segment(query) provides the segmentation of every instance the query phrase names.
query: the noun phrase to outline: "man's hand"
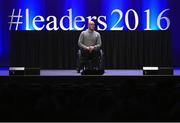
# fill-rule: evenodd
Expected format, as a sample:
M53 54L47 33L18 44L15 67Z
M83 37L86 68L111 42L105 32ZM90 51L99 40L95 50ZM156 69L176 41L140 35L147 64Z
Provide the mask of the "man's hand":
M90 49L90 47L85 48L89 51Z
M90 52L92 52L93 51L95 47L94 46L90 46Z
M89 46L91 47L87 47L87 50L91 53L94 49L96 47L92 46Z

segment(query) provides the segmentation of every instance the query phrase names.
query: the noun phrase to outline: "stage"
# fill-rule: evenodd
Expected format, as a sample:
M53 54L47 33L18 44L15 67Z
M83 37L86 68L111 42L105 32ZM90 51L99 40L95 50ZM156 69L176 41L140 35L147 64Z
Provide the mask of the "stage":
M54 122L107 122L129 122L133 121L138 122L160 122L173 121L180 122L180 47L179 36L180 22L179 12L180 8L176 1L168 0L155 0L149 1L143 0L139 1L125 0L84 1L70 0L56 0L52 1L48 0L32 0L28 1L14 0L3 0L0 5L0 107L0 122L29 122ZM79 72L80 68L84 70Z
M143 70L139 70L141 69L137 70L133 69L129 70L121 70L116 69L112 70L105 70L105 73L101 76L143 76ZM81 75L79 72L78 74L76 70L67 70L53 69L49 70L51 69L46 70L44 69L45 70L40 70L40 76L81 76ZM0 76L9 76L9 72L8 68L1 68L0 71ZM178 68L173 70L173 75L176 76L180 76L180 69Z
M174 70L174 75L161 75L143 76L143 70L106 70L104 75L100 76L90 75L83 75L77 74L75 70L41 70L40 76L9 76L7 69L1 70L0 83L0 113L2 114L0 117L1 121L180 121L179 115L180 109L180 71L177 69Z

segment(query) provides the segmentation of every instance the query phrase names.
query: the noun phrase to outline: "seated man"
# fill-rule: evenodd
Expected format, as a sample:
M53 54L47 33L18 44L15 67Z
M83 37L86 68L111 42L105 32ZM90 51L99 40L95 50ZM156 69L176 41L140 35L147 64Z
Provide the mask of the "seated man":
M81 50L82 56L84 60L85 64L86 62L85 66L86 68L91 69L97 65L99 64L99 59L98 59L100 55L100 49L102 44L101 39L101 37L99 33L94 30L95 26L95 23L93 21L89 21L88 24L88 29L85 31L81 32L81 35L80 33L78 44ZM88 67L92 66L91 67L91 68ZM92 62L89 62L90 61Z

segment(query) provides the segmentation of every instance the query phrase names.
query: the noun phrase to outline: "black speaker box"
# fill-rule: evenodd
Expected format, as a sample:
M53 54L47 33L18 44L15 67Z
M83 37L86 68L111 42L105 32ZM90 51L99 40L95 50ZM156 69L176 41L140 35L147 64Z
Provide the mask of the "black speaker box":
M160 67L159 70L159 74L162 75L173 75L173 68L169 67Z
M26 68L25 71L25 75L40 75L40 68Z
M158 75L158 70L143 70L143 75Z
M14 76L19 75L25 75L25 68L23 67L10 67L9 70L9 75L11 76L16 75Z
M169 67L159 67L158 70L143 70L143 74L146 75L173 75L173 68Z
M31 68L17 67L10 67L9 70L9 75L40 75L40 68Z

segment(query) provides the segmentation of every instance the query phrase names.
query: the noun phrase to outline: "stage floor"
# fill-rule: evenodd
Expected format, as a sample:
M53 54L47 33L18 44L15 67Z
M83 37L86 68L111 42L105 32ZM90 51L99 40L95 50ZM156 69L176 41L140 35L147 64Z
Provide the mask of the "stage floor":
M81 75L79 72L78 74L76 70L62 70L58 69L56 70L40 70L40 76L81 76ZM120 69L122 70L118 69L120 70L105 70L105 74L104 72L103 76L143 76L143 70L124 70ZM9 72L8 69L0 69L0 76L9 76ZM173 73L175 73L172 75L176 76L180 76L180 69L174 69Z
M102 122L111 121L123 122L138 121L136 122L145 121L143 122L152 121L180 121L179 115L180 113L180 69L174 69L174 75L166 75L144 76L142 70L105 70L105 74L101 76L82 76L76 72L76 70L40 70L40 76L9 76L9 72L8 69L0 69L0 95L1 99L0 108L0 112L3 116L0 116L0 121L31 121L29 122L38 121L52 121L61 122L66 121L70 122L74 121L78 122L83 121L88 121L93 122L98 121Z
M43 76L79 76L81 75L79 72L78 74L76 70L41 70L40 75ZM117 76L122 75L120 76L124 75L123 76L127 75L128 76L133 76L131 75L135 76L139 76L143 75L143 71L141 70L105 70L104 76L108 75L109 76Z

